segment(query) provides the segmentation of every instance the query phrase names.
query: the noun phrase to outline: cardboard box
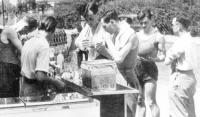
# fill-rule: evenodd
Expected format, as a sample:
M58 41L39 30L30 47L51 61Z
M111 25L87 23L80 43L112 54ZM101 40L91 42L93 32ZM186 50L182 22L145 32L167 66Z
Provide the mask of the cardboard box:
M81 68L82 70L82 81L83 85L94 90L116 90L116 75L117 67L115 63L115 62L108 60L104 60L104 59L102 60L86 61L82 62Z

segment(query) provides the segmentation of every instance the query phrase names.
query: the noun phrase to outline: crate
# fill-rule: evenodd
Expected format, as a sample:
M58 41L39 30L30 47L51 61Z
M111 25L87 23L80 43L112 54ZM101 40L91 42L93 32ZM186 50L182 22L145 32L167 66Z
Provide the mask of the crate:
M116 90L116 75L117 67L114 61L107 60L101 59L103 60L86 61L82 62L81 67L81 71L82 71L81 75L82 77L82 81L83 85L87 87L92 89L93 90L101 91L102 90Z

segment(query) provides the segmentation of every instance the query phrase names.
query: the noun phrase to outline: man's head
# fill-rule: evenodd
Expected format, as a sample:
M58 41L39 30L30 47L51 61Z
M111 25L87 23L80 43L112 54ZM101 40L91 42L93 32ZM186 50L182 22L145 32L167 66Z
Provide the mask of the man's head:
M38 31L39 30L45 31L48 35L46 35L50 38L52 38L53 35L55 31L57 24L57 23L56 19L52 16L47 16L49 17L45 17L40 23L38 27Z
M187 31L190 25L190 21L188 19L181 17L175 17L174 19L173 17L172 24L173 32L176 33L182 32L183 31Z
M85 3L81 4L78 8L77 6L77 11L79 14L79 16L81 16L85 19L86 23L88 23L92 28L96 28L97 24L98 26L99 20L99 19L97 15L96 15L98 11L98 6L99 8L100 4L98 4L98 0L93 0L93 1L89 3Z
M141 11L137 14L137 19L139 20L140 24L141 25L143 29L148 29L152 26L153 22L153 14L150 9L146 9Z
M54 33L55 29L56 29L57 23L56 19L52 16L47 16L49 17L45 17L40 23L38 28L39 30L43 30L49 33Z
M31 32L37 28L38 24L38 23L36 19L32 17L26 17L19 22L19 23L21 26L21 28L18 32L21 34L26 34Z
M99 22L99 19L97 15L95 14L88 14L86 18L86 21L90 27L95 28L96 28Z
M113 10L106 12L103 16L103 17L101 21L104 29L111 34L116 33L114 32L118 32L119 28L119 20L117 12L114 10Z
M20 33L21 34L26 34L32 31L37 28L37 20L35 18L26 16L24 17L15 24L12 26L15 30L16 31Z

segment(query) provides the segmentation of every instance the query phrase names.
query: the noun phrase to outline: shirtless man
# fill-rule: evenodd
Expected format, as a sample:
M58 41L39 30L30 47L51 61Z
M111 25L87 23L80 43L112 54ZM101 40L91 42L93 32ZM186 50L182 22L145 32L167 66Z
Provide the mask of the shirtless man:
M146 10L139 12L137 17L140 22L143 29L137 33L137 35L139 39L140 44L139 45L139 54L138 61L136 67L136 73L142 89L142 94L139 96L138 101L137 113L138 117L145 117L146 112L146 108L144 99L146 98L147 105L146 103L146 105L150 107L152 115L152 117L159 117L160 115L160 111L156 101L156 90L157 86L156 82L158 78L158 71L157 67L155 63L156 62L164 61L165 55L165 41L163 37L159 32L158 29L152 26L152 19L153 15L149 9L146 9Z
M120 72L130 85L132 87L139 89L139 82L134 71L134 66L135 68L138 52L138 46L139 42L136 36L135 32L126 21L119 22L118 13L117 15L116 11L112 10L106 13L101 21L102 21L103 28L109 33L113 35L113 38L111 39L106 39L107 48L101 44L97 44L97 49L103 53L107 53L102 51L107 51L110 56L110 59L114 60L116 63ZM133 108L132 111L132 116L136 115L135 114L135 105L133 104L131 108ZM132 101L135 99L131 99ZM133 101L136 102L137 100Z

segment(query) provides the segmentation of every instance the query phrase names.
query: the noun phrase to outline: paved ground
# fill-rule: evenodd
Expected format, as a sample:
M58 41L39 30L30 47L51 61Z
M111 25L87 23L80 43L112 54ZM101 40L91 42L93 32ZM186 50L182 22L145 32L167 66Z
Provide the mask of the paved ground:
M159 71L159 78L157 84L158 84L157 89L157 101L160 108L161 116L159 117L169 117L169 113L168 108L169 108L168 101L168 85L170 74L170 70L169 66L167 66L162 63L157 63ZM196 74L196 78L198 82L197 83L197 88L195 96L194 95L195 103L196 117L200 117L200 100L200 71L199 73L200 68L199 68L195 70L198 71L198 74ZM173 37L172 36L168 36L166 39L166 47L167 49L171 46L173 41ZM147 111L147 117L151 117L149 111ZM200 51L200 45L198 45L198 50L196 50L198 54L198 51ZM198 64L200 64L200 61L198 61Z
M168 114L168 106L169 108L168 101L168 85L170 70L169 68L161 63L157 65L159 66L158 67L160 71L159 74L159 79L157 83L158 83L157 94L157 101L160 108L161 113L161 117L169 117ZM196 116L199 117L200 117L200 111L199 113L200 107L200 87L198 84L197 89L194 99L195 97ZM149 111L147 114L147 117L152 117L150 116L149 115Z

